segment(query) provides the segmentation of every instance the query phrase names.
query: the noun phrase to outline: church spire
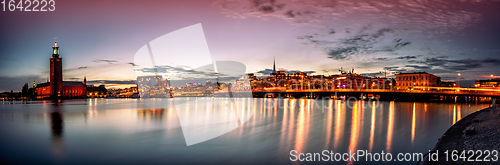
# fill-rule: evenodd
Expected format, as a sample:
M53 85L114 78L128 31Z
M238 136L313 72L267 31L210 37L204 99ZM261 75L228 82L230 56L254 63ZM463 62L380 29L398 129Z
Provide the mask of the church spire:
M275 56L273 59L273 68L272 75L276 75L276 71L275 62Z

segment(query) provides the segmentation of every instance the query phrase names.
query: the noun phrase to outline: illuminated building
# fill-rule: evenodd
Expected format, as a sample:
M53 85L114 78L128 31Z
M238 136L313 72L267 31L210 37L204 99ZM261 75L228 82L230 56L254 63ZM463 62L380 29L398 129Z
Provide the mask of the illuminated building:
M491 88L491 89L495 88L499 88L500 86L500 78L493 78L495 79L483 80L475 81L475 87L478 88Z
M59 57L59 48L57 45L56 41L53 47L53 51L52 58L50 58L50 82L43 83L36 85L35 92L36 99L53 98L51 99L62 98L84 98L86 95L86 78L84 78L84 82L74 81L63 81L62 66L62 58Z
M438 77L434 75L424 72L418 72L416 73L401 73L396 75L396 88L401 89L412 89L412 88L417 86L422 87L433 87L437 86L438 81Z
M347 89L392 89L394 84L396 84L394 79L388 78L369 77L361 74L357 74L353 69L350 71L338 70L342 73L339 75L308 75L307 73L303 72L290 71L291 75L285 71L276 71L275 59L273 62L273 69L269 76L257 78L252 72L247 74L252 90L256 91L265 90L324 90Z
M136 81L139 93L140 93L142 99L143 98L167 98L172 97L171 89L169 83L168 79L163 80L163 76L159 75L153 75L151 76L138 76Z
M438 85L436 86L441 87L458 87L456 83L455 82L447 81L449 82L445 81L441 81L439 77L438 78Z

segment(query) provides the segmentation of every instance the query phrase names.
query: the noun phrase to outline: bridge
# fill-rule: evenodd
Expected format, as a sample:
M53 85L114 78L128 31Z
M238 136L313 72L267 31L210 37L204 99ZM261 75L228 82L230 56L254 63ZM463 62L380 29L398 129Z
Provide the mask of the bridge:
M273 97L288 98L323 98L346 99L352 97L359 99L373 99L391 101L414 101L437 102L453 102L476 103L486 103L491 102L492 99L500 99L500 90L496 89L466 88L440 87L416 87L410 90L377 89L329 89L325 90L319 89L306 89L304 90L300 89L296 90L276 89L253 90L252 92L254 97L275 98ZM237 96L239 92L235 91L235 95Z

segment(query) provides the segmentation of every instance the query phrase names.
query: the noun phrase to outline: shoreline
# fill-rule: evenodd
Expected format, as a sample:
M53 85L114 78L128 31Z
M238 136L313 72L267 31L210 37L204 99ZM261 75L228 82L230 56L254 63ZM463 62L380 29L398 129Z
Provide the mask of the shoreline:
M500 164L500 160L495 162L469 161L465 161L461 158L456 161L452 161L451 152L455 150L458 151L458 157L463 151L467 151L471 150L475 152L479 150L488 150L490 151L499 149L500 145L500 122L500 107L489 107L470 114L451 126L441 137L429 153L438 153L438 161L429 161L429 155L425 158L423 163L424 165L445 164L486 164L484 163ZM478 157L483 160L485 156L483 151L483 156ZM448 150L448 158L446 158L447 154L443 153ZM477 157L473 157L475 161ZM467 159L470 157L467 154Z

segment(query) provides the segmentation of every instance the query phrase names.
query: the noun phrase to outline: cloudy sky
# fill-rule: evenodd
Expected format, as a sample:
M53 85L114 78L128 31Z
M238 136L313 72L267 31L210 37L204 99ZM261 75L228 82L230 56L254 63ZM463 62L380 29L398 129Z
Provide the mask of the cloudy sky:
M134 55L144 45L154 39L178 29L200 23L202 24L212 61L237 61L246 65L246 71L263 75L269 73L275 56L277 66L280 70L295 71L307 71L313 74L338 74L340 67L347 69L354 68L358 73L373 74L387 69L388 73L423 71L435 74L444 80L457 81L457 73L461 73L460 82L464 85L472 85L474 80L487 79L492 75L500 77L500 20L500 0L319 0L315 1L257 0L199 0L195 1L109 0L76 0L68 1L56 0L56 10L51 12L2 11L0 17L1 25L0 74L0 91L19 91L24 83L43 82L47 80L52 47L55 36L60 47L60 54L63 59L64 81L81 81L85 75L90 82L96 84L106 84L110 87L121 87L133 84L136 76L134 72Z

